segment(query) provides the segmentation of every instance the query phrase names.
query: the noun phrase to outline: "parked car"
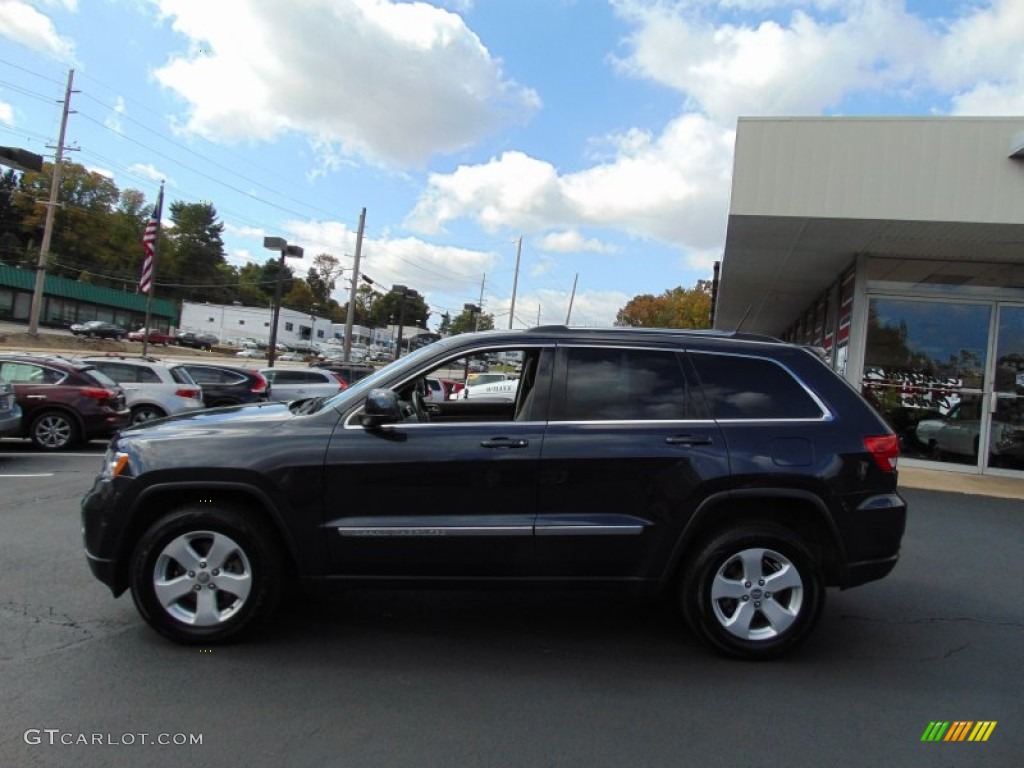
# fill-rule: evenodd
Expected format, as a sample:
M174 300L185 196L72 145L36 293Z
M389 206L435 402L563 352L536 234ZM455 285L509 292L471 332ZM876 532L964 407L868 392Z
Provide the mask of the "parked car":
M95 338L106 338L118 340L124 339L129 332L125 329L112 323L95 320L83 323L70 325L70 330L73 335Z
M17 401L13 385L8 382L0 381L0 437L21 435L22 429L22 411Z
M308 368L264 368L259 371L266 379L269 385L269 399L276 401L290 401L314 397L331 397L346 388L346 383L336 374L327 370Z
M425 399L433 401L442 401L450 399L457 396L464 388L464 383L449 378L431 377L425 379L427 387L424 395Z
M460 399L501 399L513 401L517 398L519 383L514 377L505 377L495 380L490 380L479 383L472 378L467 385L456 394L451 396ZM488 377L494 374L480 374L479 377Z
M330 371L336 374L349 386L362 379L374 373L376 369L371 366L351 362L346 364L339 359L329 359L327 360L315 361L311 363L309 367L321 369Z
M127 334L128 341L141 342L147 339L148 334L148 344L157 344L165 346L176 344L177 340L176 336L156 329L151 329L147 332L145 328L141 328Z
M89 364L53 355L38 355L26 353L0 353L0 381L12 384L22 415L21 437L29 438L37 448L53 451L70 448L84 441L109 438L118 430L130 424L131 414L125 403L125 396L118 384Z
M180 417L122 431L111 443L102 470L81 504L88 565L116 596L130 589L141 616L157 631L177 642L208 645L251 631L295 581L342 587L349 584L611 586L673 595L696 636L722 653L757 660L789 652L810 634L823 609L826 586L849 588L886 576L897 563L907 510L897 490L898 437L854 389L810 351L761 336L644 329L543 329L455 335L416 351L326 400L261 404ZM522 351L523 373L515 401L460 400L424 403L424 381L469 353Z
M211 350L219 343L218 337L212 334L189 332L179 332L176 337L176 343L181 346L198 349Z
M182 365L201 388L204 404L209 408L267 401L268 397L268 383L264 376L257 371L224 365L183 363Z
M236 353L236 357L252 359L267 359L267 353L257 348L245 348Z
M944 417L920 420L916 426L917 441L935 456L947 454L977 459L978 455L981 429L980 409L981 403L977 400L958 402ZM994 463L1007 463L1018 465L1024 458L1024 414L996 413L992 419L989 437L990 454ZM1010 405L1003 405L1004 411L1010 411Z
M131 412L131 423L139 423L196 410L203 408L202 391L183 365L162 362L149 358L133 358L117 356L87 357L81 358L118 383L124 391L127 404Z

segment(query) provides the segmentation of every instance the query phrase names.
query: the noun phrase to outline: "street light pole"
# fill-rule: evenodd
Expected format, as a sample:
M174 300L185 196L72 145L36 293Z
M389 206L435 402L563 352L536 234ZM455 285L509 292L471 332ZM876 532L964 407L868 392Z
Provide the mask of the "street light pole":
M276 282L268 355L268 367L274 367L276 353L277 333L281 300L282 282L286 256L291 256L297 258L303 258L303 248L296 246L290 245L282 237L264 237L264 248L280 251L280 258Z

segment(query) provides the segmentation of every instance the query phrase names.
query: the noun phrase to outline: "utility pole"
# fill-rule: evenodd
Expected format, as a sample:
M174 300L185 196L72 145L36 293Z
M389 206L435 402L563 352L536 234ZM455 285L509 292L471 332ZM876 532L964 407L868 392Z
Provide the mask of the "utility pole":
M484 291L486 280L486 273L484 273L481 285L479 302L478 302L475 320L474 331L479 331L480 319L482 312L482 307Z
M43 238L36 268L34 291L30 308L28 332L31 336L38 336L39 317L42 308L45 280L45 273L51 240L60 181L67 122L70 112L70 100L72 89L74 70L69 71L57 146L45 221Z
M348 306L343 351L343 358L346 363L350 361L356 297L359 279L359 268L366 213L367 208L363 207L360 214L354 258L354 266L351 280L350 297Z
M568 326L570 323L571 314L576 290L577 286L578 276L577 272L574 278L574 282L570 298L565 324Z
M522 240L522 235L517 240L516 262L509 317L509 323L508 327L511 331L513 327L514 313L516 300L518 277L520 265L520 261Z

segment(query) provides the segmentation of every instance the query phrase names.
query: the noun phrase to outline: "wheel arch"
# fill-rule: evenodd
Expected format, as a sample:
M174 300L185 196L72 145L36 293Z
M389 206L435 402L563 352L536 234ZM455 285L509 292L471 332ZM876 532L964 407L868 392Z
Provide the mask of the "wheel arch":
M183 505L195 503L207 495L215 495L218 503L235 507L246 507L277 535L281 544L281 553L288 568L296 572L298 560L296 545L281 517L280 511L270 497L260 489L248 484L236 482L197 482L187 483L157 484L144 489L134 501L128 515L129 522L121 539L116 556L117 568L112 589L115 595L121 595L129 586L129 571L133 552L142 535L153 523Z
M700 504L685 526L673 550L663 581L667 585L674 584L680 571L685 568L693 553L716 534L742 523L774 523L790 530L802 540L822 569L822 573L826 586L844 585L847 574L847 558L833 517L820 497L809 491L789 488L748 488L721 492L710 496Z

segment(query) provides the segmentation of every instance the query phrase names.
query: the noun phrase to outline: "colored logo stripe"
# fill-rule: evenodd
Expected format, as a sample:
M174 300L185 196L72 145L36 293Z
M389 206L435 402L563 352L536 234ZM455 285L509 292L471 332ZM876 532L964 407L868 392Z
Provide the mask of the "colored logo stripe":
M922 742L948 741L952 742L973 741L987 741L995 728L997 721L931 721L920 738Z

